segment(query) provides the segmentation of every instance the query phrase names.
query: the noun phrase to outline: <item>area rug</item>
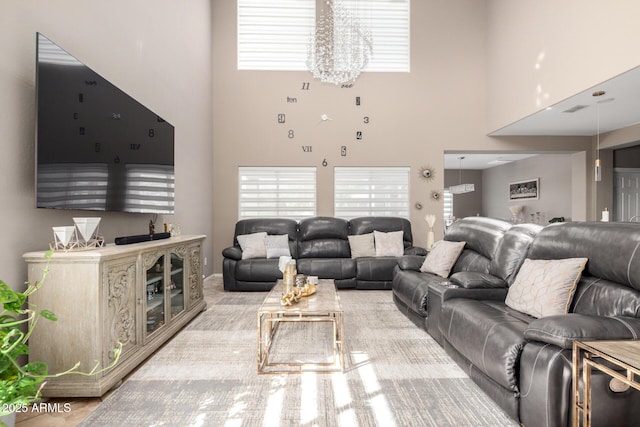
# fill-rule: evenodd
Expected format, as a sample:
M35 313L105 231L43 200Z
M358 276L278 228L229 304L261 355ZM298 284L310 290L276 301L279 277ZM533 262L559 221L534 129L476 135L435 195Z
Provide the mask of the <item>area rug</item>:
M339 290L345 318L345 373L257 374L257 310L267 293L261 292L224 292L220 278L204 282L208 308L149 359L116 390L80 425L84 427L107 426L349 426L518 426L479 389L430 336L403 316L392 301L391 291ZM310 347L323 339L306 330L293 332L292 345L300 346L301 341Z

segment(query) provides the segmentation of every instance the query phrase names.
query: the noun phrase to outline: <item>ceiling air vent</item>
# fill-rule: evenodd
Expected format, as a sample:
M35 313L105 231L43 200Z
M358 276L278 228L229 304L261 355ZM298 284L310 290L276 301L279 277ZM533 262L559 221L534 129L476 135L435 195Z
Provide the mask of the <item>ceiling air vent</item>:
M563 111L563 113L574 113L578 111L588 107L588 105L575 105L575 106Z

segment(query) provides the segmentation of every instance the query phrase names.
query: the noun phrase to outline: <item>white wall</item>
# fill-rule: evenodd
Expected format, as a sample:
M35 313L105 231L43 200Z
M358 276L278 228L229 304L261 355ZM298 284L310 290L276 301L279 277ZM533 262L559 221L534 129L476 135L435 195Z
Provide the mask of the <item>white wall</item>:
M26 267L21 257L24 252L47 249L52 237L51 225L73 225L72 216L102 216L101 230L109 243L117 236L147 233L150 215L118 213L93 213L36 209L34 197L35 61L36 32L41 32L106 78L175 126L176 194L176 214L161 216L157 222L180 223L183 234L212 234L212 166L211 47L211 17L210 2L206 0L179 2L168 0L116 0L97 2L78 0L58 0L54 1L23 0L19 1L3 1L0 16L0 121L2 154L0 158L2 177L0 220L2 227L2 244L0 248L0 278L18 288L26 278ZM204 255L211 260L213 248L205 246ZM212 272L211 263L204 271Z

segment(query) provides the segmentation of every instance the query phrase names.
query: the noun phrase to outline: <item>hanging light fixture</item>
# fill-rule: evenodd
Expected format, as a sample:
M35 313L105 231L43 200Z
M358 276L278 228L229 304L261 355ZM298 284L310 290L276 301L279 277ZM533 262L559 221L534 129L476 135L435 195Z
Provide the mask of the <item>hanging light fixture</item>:
M352 83L366 67L372 51L372 40L370 32L363 26L358 18L340 4L339 0L326 0L326 8L322 9L314 31L311 35L308 50L307 65L314 77L324 82L338 85Z
M600 152L600 114L599 109L600 101L596 101L596 106L596 154L594 174L595 180L596 182L600 182L602 180L601 161L599 156ZM597 91L592 94L593 97L600 97L602 96L607 92L603 91Z
M459 173L459 185L449 186L449 191L453 194L461 194L473 192L475 188L474 184L470 183L462 183L462 161L466 157L462 156L458 158L460 162Z

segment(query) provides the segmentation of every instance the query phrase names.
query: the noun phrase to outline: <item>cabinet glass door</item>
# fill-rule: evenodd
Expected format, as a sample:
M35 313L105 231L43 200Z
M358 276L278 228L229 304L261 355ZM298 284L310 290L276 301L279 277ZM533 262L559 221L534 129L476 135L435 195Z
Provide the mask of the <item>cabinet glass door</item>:
M146 336L150 335L159 328L164 325L165 321L165 284L164 261L165 257L161 256L151 268L146 271L146 296L147 300L146 309Z
M172 253L171 256L171 271L169 289L170 287L170 314L172 319L179 314L184 311L185 307L184 290L184 260L177 255Z

